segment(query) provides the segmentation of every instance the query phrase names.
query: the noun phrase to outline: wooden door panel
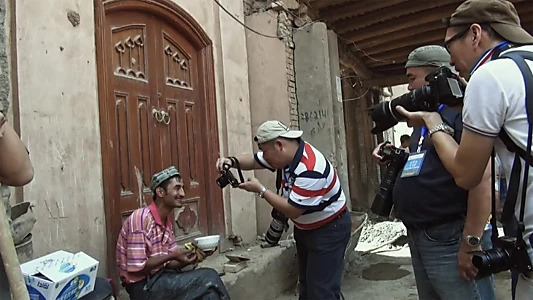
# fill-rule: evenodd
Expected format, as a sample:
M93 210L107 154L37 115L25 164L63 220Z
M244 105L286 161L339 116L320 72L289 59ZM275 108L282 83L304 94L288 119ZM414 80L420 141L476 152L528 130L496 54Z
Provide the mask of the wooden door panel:
M152 60L155 44L151 38L155 29L145 15L135 12L132 19L130 14L116 14L108 15L107 29L110 33L108 37L112 63L108 70L112 84L115 107L114 111L108 111L108 124L111 132L115 132L116 136L110 143L116 143L117 165L117 194L116 204L120 213L121 219L125 219L134 210L145 205L151 201L150 181L154 170L161 168L157 122L152 114L152 109L158 107L159 103L157 95L157 80L151 67L157 65Z
M182 36L162 21L158 46L162 59L161 63L163 71L160 75L160 84L164 101L161 105L168 112L170 121L167 128L163 129L161 137L162 159L165 164L176 165L179 169L184 182L185 192L184 206L175 213L176 226L175 231L178 240L186 240L206 232L207 226L206 183L203 179L203 165L199 157L202 157L205 143L203 138L200 134L203 125L201 119L197 114L200 92L197 87L199 73L198 66L198 51Z
M120 209L123 214L127 214L132 211L147 204L144 197L151 195L150 188L150 176L152 167L152 163L150 155L150 131L149 116L150 98L145 96L129 94L115 90L115 112L117 140L117 145L119 156L117 162L119 166L120 200Z
M188 155L187 164L187 168L189 172L188 177L189 184L191 185L191 189L197 188L200 182L199 169L200 168L199 163L198 156L201 151L200 149L195 149L195 140L202 140L197 134L197 123L199 118L197 115L194 102L184 101L184 116L183 118L185 122L184 126L185 134L185 142L188 146L187 151Z

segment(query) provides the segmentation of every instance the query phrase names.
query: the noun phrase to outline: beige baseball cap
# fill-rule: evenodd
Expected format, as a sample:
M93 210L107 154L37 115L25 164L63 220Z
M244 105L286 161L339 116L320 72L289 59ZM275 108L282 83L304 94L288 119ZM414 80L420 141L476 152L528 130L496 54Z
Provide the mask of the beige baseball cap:
M281 122L276 120L269 120L260 125L255 136L254 141L260 144L273 140L279 137L289 138L294 139L299 138L303 135L303 131L294 130L290 130L290 128Z

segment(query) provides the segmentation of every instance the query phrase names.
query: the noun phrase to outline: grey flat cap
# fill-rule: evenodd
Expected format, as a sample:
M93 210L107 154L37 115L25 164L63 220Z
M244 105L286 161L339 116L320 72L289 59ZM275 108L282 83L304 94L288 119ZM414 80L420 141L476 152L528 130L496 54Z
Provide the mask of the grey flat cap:
M438 67L445 66L453 70L449 63L450 61L450 55L444 47L436 45L430 45L417 48L409 54L408 59L406 63L405 68L414 67L420 67L433 66Z
M170 167L162 171L157 173L152 176L151 184L151 188L152 192L155 192L155 189L160 186L162 182L172 177L176 176L180 176L180 174L177 169L173 166Z

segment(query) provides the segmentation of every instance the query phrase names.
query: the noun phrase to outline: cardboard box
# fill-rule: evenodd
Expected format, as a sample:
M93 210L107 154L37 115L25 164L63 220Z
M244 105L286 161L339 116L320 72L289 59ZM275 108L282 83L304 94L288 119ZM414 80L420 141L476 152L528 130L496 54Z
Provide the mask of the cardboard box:
M21 269L29 294L31 300L76 300L93 291L96 279L99 262L81 251L75 254L64 251L58 251L28 262L21 265Z

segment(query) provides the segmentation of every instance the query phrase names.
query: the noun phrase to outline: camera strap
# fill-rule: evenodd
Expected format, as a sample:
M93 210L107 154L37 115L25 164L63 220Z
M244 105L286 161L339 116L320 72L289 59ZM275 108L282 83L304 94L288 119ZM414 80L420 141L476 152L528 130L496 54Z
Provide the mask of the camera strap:
M240 179L241 183L244 183L244 177L241 169L239 160L236 157L232 156L227 158L232 161L232 166L237 169Z
M282 174L283 170L279 169L277 170L276 181L276 194L280 195L281 196L280 192L282 184Z
M533 53L525 51L514 51L504 54L495 59L508 58L514 61L519 68L523 76L525 84L525 104L528 123L528 136L525 150L516 145L509 136L503 127L499 134L499 137L505 145L509 151L515 153L515 157L513 162L507 195L502 214L502 222L507 222L513 219L516 204L520 187L520 176L522 167L521 158L526 162L523 175L521 195L521 205L518 220L517 241L523 241L523 233L525 229L524 219L528 181L529 169L533 164L533 157L531 153L533 126L533 74L526 61L526 59L533 61ZM491 222L493 229L493 240L495 232L497 233L495 218L495 194L494 190L495 182L495 155L493 150L492 159L492 182L493 186L492 201L492 215Z

